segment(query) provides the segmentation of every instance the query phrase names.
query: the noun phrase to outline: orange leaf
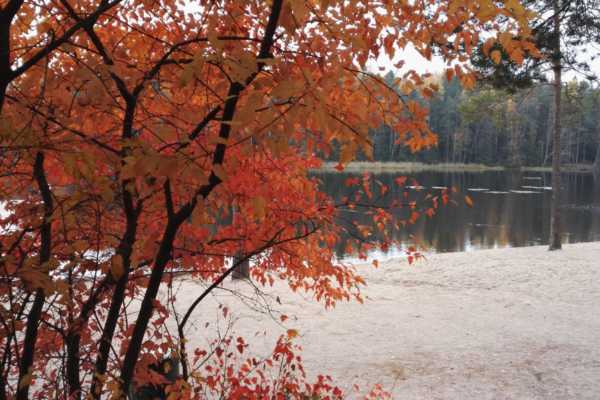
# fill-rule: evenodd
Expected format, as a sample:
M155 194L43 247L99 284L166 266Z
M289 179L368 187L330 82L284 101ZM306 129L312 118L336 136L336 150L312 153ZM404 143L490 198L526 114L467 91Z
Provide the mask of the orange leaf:
M256 196L258 197L253 198L252 203L254 211L255 216L259 219L264 219L264 218L266 214L265 207L266 209L266 202L265 198L261 196Z
M493 51L492 51L490 56L491 58L495 64L500 64L502 57L501 53L499 50L495 50Z
M469 207L473 207L473 202L471 198L469 197L471 196L466 195L465 198L465 202Z

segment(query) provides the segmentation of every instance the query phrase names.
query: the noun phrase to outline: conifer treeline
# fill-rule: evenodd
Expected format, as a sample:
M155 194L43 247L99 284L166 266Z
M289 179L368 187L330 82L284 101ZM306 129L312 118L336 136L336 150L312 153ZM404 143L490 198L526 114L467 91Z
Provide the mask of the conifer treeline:
M539 83L529 88L512 93L482 85L473 90L464 90L456 80L449 82L442 78L441 90L435 97L427 101L430 110L429 125L438 136L438 147L412 154L409 149L395 142L395 137L389 127L383 126L371 133L374 148L373 161L414 161L430 163L476 163L509 166L547 166L551 164L552 136L551 128L554 115L552 87L546 83ZM571 81L564 85L563 92L561 162L568 164L583 164L600 163L600 87L585 81ZM336 154L332 154L330 159L335 159ZM366 159L362 154L359 159Z

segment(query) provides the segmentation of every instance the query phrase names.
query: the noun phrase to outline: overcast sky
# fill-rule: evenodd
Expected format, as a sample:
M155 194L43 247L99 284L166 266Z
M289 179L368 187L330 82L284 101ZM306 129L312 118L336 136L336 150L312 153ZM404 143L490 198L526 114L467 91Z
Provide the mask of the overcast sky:
M423 57L413 48L409 48L397 52L393 62L386 56L381 56L377 61L373 60L368 63L368 67L372 70L381 73L386 73L391 70L397 75L399 75L411 69L421 73L429 72L435 74L443 72L446 66L441 58L434 56L430 62ZM600 57L594 61L590 62L591 72L600 78ZM572 71L565 71L563 78L566 81L576 78L580 80L584 78L580 75ZM393 66L400 60L404 60L404 66L399 70ZM588 53L594 51L600 55L600 50L589 47ZM581 57L581 60L587 60L589 63L590 57ZM385 68L385 71L380 71L379 67Z

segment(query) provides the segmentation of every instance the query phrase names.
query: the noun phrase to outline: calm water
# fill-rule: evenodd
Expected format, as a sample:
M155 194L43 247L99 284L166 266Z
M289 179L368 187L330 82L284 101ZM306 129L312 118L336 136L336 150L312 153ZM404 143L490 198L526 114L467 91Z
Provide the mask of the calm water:
M392 233L394 238L400 241L401 245L384 254L371 254L377 258L398 255L404 247L419 242L431 251L442 252L464 251L487 248L527 246L546 244L549 238L551 190L550 173L503 172L447 173L429 172L409 174L425 188L421 191L399 188L393 180L402 174L375 174L374 178L389 186L391 190L378 204L387 204L395 198L401 199L405 190L412 201L440 191L431 187L454 187L472 198L475 207L469 208L460 200L458 205L448 205L440 208L437 214L430 218L422 217L416 224ZM591 174L564 174L561 204L563 219L564 243L595 241L600 240L600 180L595 180ZM344 183L353 174L337 173L324 173L315 175L322 181L323 190L338 200L351 193ZM344 223L355 221L361 223L367 220L359 211L343 214ZM343 251L342 243L338 250L338 257L349 257ZM471 189L486 189L477 192ZM520 191L515 193L510 190Z

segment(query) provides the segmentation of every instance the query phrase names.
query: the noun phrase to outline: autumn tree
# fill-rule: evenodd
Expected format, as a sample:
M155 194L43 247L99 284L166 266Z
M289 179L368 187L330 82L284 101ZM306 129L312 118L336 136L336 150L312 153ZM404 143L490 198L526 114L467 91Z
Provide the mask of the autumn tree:
M0 4L0 106L0 191L3 209L0 234L0 398L124 398L133 388L161 379L147 369L168 354L177 354L183 376L169 386L177 398L197 398L209 392L219 396L342 396L336 389L323 380L311 385L290 375L295 368L285 368L281 386L268 381L265 374L249 375L260 367L254 359L222 376L207 366L221 365L223 353L209 354L187 347L188 323L197 305L242 262L253 258L249 274L258 285L271 285L276 279L286 281L291 289L310 292L327 306L360 296L361 278L357 271L333 258L333 249L344 229L335 222L338 211L359 206L354 198L338 205L318 190L318 182L307 173L321 164L315 155L329 152L334 141L340 145L340 169L360 150L370 155L369 129L386 124L396 133L398 141L416 151L437 143L427 124L427 109L408 95L415 90L428 97L435 89L413 70L399 80L400 93L366 68L367 60L394 54L411 44L427 59L437 52L449 63L448 77L456 76L467 86L474 84L474 76L464 65L482 30L497 38L518 59L531 47L527 39L527 12L514 0L499 4L490 0L401 2L299 0L182 2L167 0L44 0L40 1L2 0ZM374 224L356 227L355 240L347 245L363 253L373 246L390 246L387 227L396 224L389 209L373 208L366 213ZM206 285L206 290L182 313L175 312L158 292L183 273ZM297 363L286 338L277 343L274 354L288 366ZM355 184L362 196L373 197L368 176ZM372 225L380 230L378 243L369 242ZM422 209L433 210L442 199L433 198ZM176 335L164 328L166 320L176 323ZM415 207L411 221L420 215ZM504 24L492 26L497 18Z

